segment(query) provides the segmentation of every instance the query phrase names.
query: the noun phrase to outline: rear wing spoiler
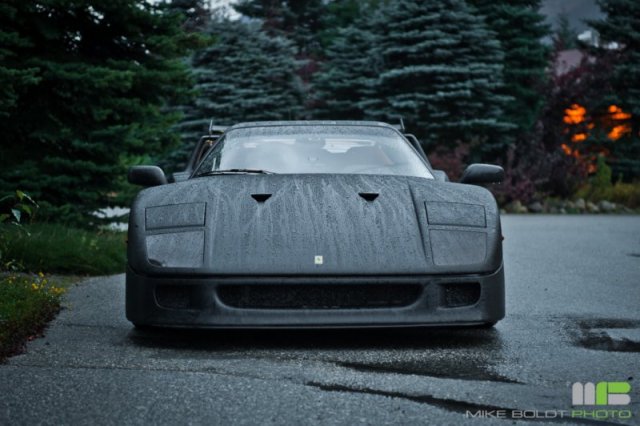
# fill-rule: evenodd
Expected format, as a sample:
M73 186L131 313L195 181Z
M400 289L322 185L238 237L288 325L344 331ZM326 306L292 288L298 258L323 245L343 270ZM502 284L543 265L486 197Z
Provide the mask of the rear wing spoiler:
M399 119L399 123L391 126L395 128L398 130L398 131L404 134L406 130L403 119L401 116Z

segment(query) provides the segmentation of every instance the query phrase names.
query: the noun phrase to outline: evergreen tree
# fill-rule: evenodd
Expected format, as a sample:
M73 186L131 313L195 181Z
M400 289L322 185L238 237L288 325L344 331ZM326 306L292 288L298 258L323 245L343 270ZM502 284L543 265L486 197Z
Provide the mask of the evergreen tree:
M232 125L238 122L249 121L299 119L302 114L302 96L301 85L296 75L298 64L294 57L295 49L285 38L268 36L255 25L246 25L236 22L222 22L212 25L210 31L216 42L207 48L199 51L193 56L192 63L198 95L194 102L185 108L185 117L179 127L185 143L171 155L167 162L173 170L182 168L199 137L206 133L210 120L217 125Z
M207 0L165 0L164 6L167 11L181 14L182 20L182 27L189 32L201 32L205 30L211 21L211 12Z
M383 70L375 84L375 92L372 97L360 103L367 116L381 120L396 122L401 116L414 132L424 140L432 144L441 144L453 147L460 141L484 141L488 136L509 130L514 126L502 119L505 104L511 99L499 93L502 88L502 70L503 54L493 32L487 29L483 21L462 0L431 1L404 0L390 3L375 15L371 25L379 34L380 42L374 54L383 60Z
M337 62L328 65L324 64L327 55L334 57L341 54L335 51L341 48L332 45L335 39L346 36L337 34L344 28L351 26L377 7L381 0L241 0L233 6L240 14L260 21L263 29L271 35L283 36L292 41L296 49L296 57L300 62L300 67L297 71L303 83L303 88L309 101L305 105L311 116L321 116L323 112L315 111L319 104L313 99L317 97L313 92L312 82L321 66L325 72L335 65L340 66ZM357 27L348 37L357 39ZM332 46L333 52L327 52L328 46ZM325 116L333 115L328 109ZM336 73L349 72L342 67L343 70Z
M31 85L36 84L39 80L37 76L37 68L31 67L27 67L17 53L18 49L28 46L30 43L29 39L14 30L12 22L15 20L18 11L16 5L10 2L0 4L0 39L2 42L0 45L0 118L7 117L15 106L22 92Z
M570 23L566 13L562 13L557 17L556 27L553 38L554 46L559 50L573 49L577 48L577 33Z
M504 106L505 119L517 126L514 136L520 139L529 139L529 136L544 104L542 91L546 80L546 72L549 61L549 50L541 41L549 32L549 28L544 22L544 16L539 12L540 0L468 0L485 18L486 24L495 32L505 54L503 74L505 85L500 93L510 96L514 99Z
M623 174L625 178L640 176L640 3L633 0L602 0L598 3L606 16L605 20L589 23L600 33L601 47L596 53L599 61L610 62L614 65L610 81L612 90L606 93L605 101L608 109L612 104L631 116L627 119L618 121L618 125L625 129L616 141L612 151L613 156L612 167L614 171L614 175Z
M318 35L324 28L324 22L323 17L327 9L326 1L320 0L240 0L234 7L236 11L248 17L261 20L263 29L273 36L283 36L292 40L297 49L298 58L305 59L321 55L321 47Z
M321 17L321 29L319 36L320 42L323 48L323 53L331 45L336 37L339 37L339 32L343 29L349 27L361 28L363 24L373 11L377 10L383 0L334 0L326 3L326 6Z
M167 130L177 117L161 112L164 104L184 97L190 84L187 70L180 59L194 40L182 32L179 21L161 12L160 7L141 0L117 0L106 2L94 0L40 0L32 2L5 0L1 9L4 34L9 34L14 42L3 47L2 69L17 69L28 73L28 85L22 85L8 114L0 118L3 133L0 161L3 173L0 179L0 189L7 192L19 187L35 197L43 208L40 212L54 219L86 223L91 220L90 212L109 203L125 178L127 166L174 143L176 138Z
M381 65L372 51L377 44L377 36L366 27L366 22L361 20L354 25L339 29L325 53L327 57L314 77L313 92L314 103L310 106L310 113L314 118L335 119L349 119L356 120L363 119L365 114L359 103L370 95L371 84L376 78L380 70Z
M183 168L195 143L204 132L200 126L189 125L189 120L185 118L193 113L193 103L198 93L198 89L192 88L193 97L182 103L168 106L167 111L180 114L181 120L173 126L172 130L180 135L181 142L172 150L156 160L157 164L167 171L176 171ZM179 14L182 26L187 32L198 34L201 38L203 43L200 47L200 51L215 42L215 38L209 34L209 30L216 17L216 12L211 9L211 0L165 0L164 7L170 13ZM185 63L192 72L193 56L197 51L191 52L189 56L184 58ZM199 121L203 117L198 117Z

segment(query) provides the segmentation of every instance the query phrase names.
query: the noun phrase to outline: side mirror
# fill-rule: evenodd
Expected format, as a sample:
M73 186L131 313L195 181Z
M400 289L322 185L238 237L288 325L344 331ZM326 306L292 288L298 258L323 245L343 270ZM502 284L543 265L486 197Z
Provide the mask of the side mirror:
M469 184L478 184L499 183L504 180L504 171L502 167L488 164L477 163L469 165L465 170L460 180L460 183Z
M167 184L167 180L162 168L155 166L134 166L129 168L128 175L128 179L129 183L146 187L157 186Z

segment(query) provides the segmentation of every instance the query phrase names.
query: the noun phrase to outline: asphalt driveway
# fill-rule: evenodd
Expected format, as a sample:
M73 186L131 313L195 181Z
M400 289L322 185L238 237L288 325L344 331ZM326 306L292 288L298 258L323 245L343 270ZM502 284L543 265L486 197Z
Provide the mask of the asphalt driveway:
M464 329L365 331L253 331L221 332L169 331L137 332L124 317L124 275L95 278L73 287L66 300L66 307L41 338L30 343L26 354L15 357L0 367L0 424L423 424L503 424L522 414L548 418L519 420L523 422L583 424L640 423L640 216L507 216L503 218L507 299L507 317L492 330ZM624 381L631 384L631 405L601 408L632 411L632 419L559 418L562 411L570 412L572 382ZM477 414L483 410L490 410L489 419L467 418L469 412ZM495 418L501 409L509 419Z

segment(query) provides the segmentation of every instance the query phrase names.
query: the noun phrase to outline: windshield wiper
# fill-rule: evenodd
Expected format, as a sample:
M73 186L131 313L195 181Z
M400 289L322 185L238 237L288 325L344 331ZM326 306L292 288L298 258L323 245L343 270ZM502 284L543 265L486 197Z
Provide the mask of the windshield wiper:
M205 172L199 173L193 177L211 176L215 175L234 174L274 174L273 172L259 169L254 169L232 168L234 169L213 170Z

